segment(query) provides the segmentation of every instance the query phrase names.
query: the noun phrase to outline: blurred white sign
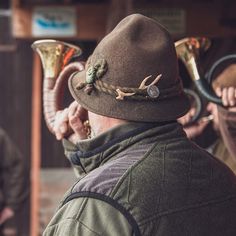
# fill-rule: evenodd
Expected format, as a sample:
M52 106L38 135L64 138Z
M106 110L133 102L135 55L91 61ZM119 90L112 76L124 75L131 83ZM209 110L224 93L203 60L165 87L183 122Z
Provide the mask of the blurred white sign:
M76 35L76 9L73 7L57 7L53 6L55 7L36 7L33 12L32 23L32 35L37 37L46 36L70 37Z

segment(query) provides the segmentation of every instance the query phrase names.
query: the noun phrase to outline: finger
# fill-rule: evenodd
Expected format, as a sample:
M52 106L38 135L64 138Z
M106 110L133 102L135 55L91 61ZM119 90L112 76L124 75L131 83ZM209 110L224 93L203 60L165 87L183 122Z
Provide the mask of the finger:
M178 119L179 123L183 125L186 125L188 123L190 119L188 114L190 113L187 113L186 115Z
M60 125L59 129L61 133L61 134L65 134L67 132L68 126L66 122L64 122Z
M69 120L72 119L74 119L74 117L78 117L82 122L88 119L88 114L87 110L82 107L77 103L73 104L70 104L73 106L69 107L69 112L68 114Z
M75 116L81 117L79 118L83 121L84 121L88 119L88 111L82 107L80 106L78 106L76 111Z
M69 123L72 128L75 132L79 132L82 128L83 130L83 122L80 118L79 116L73 115L72 115L69 120Z
M67 122L68 120L68 108L65 108L65 109L61 111L57 111L56 114L54 124L54 126L58 126L61 124L59 123Z
M87 110L86 110L79 105L75 100L69 107L68 117L69 119L69 124L72 129L79 139L83 139L87 138L87 135L86 130L83 123L87 118L88 117L87 112Z
M195 124L185 128L184 129L186 133L188 138L194 138L201 134L204 129L208 123L207 122L199 123L198 122L196 123Z
M188 123L188 119L187 115L183 117L182 124L185 125Z
M63 138L63 137L60 133L56 133L55 135L57 140L62 140Z
M189 112L190 117L188 118L192 118L195 114L196 112L196 108L191 108Z
M57 140L61 140L64 136L64 135L66 132L67 128L67 125L68 124L64 123L62 124L56 129L55 130L55 135ZM64 126L63 128L61 127Z
M68 109L68 118L69 118L75 114L77 109L79 105L76 101L75 101L71 103Z
M87 138L87 133L85 127L83 123L80 119L79 117L75 116L74 116L69 122L72 129L79 139L83 139Z
M217 87L215 91L215 92L218 97L222 97L222 89L219 87Z
M229 105L228 100L228 93L227 95L228 91L227 88L223 88L222 95L222 101L223 105L227 107Z
M57 139L60 140L62 139L64 134L67 132L68 126L68 110L67 108L62 111L59 111L57 112L55 117L54 126L53 130Z
M178 119L178 120L180 124L185 125L186 124L186 120L185 116Z
M228 90L228 94L227 92L228 98L228 102L230 106L234 106L235 104L235 95L234 97L235 93L234 87L229 87Z

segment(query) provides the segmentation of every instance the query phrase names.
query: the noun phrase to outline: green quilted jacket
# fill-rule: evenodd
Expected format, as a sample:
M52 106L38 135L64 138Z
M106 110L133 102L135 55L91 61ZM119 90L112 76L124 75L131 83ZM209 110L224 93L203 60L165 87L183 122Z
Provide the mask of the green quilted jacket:
M210 235L215 236L219 235L230 236L236 235L236 176L222 163L187 139L182 127L175 122L165 124L131 123L117 127L93 139L82 141L74 146L65 140L66 153L79 175L78 180L66 194L59 208L44 232L44 236L56 235L61 236L72 236L76 235L85 236L128 236L132 235L153 236L158 235L169 236L182 235L199 236Z

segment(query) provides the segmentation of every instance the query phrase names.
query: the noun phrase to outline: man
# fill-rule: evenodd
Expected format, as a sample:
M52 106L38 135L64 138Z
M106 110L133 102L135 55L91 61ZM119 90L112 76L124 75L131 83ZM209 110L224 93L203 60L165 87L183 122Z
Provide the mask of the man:
M21 153L4 130L0 128L0 189L0 235L5 235L4 233L7 228L12 229L11 231L16 231L15 227L4 227L5 223L14 216L17 209L19 209L20 205L26 197L28 193L28 189L26 185L26 176L27 178L25 166L23 162Z
M236 163L236 149L235 145L236 141L236 137L235 133L236 127L236 63L233 63L228 66L219 74L214 82L213 86L215 87L216 92L219 97L222 97L222 100L224 105L228 109L218 106L219 122L219 128L226 147L230 154L233 158L235 163Z
M73 103L69 108L60 113L60 120L54 128L58 139L62 138L70 126L75 132L76 144L64 139L64 144L67 156L80 174L78 181L67 193L60 207L44 232L44 236L53 235L101 235L105 236L128 235L236 235L235 219L236 215L236 177L226 166L187 139L181 125L177 123L176 119L184 115L189 109L189 103L183 91L178 74L178 67L174 44L168 32L154 20L138 14L134 14L125 18L100 42L87 62L85 70L73 75L69 81L69 88L77 103ZM91 127L91 139L87 139L87 127L84 122L88 119Z
M215 141L214 138L210 145L206 149L215 156L222 161L232 169L236 175L236 151L235 147L236 139L235 131L236 125L236 64L231 64L226 67L216 78L213 82L213 87L217 95L222 98L223 107L210 102L207 105L206 109L209 113L212 118L212 126L216 133ZM190 139L196 140L194 138L205 136L205 130L209 122L209 120L202 118L195 123L189 126L185 126L185 131ZM194 109L191 109L185 116L180 118L179 121L183 125L189 122L189 121L194 114Z

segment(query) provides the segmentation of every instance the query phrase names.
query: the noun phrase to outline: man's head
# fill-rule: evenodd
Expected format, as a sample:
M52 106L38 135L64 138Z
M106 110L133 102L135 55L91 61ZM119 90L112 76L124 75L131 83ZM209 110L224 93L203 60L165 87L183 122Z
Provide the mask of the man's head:
M79 72L71 77L69 81L70 91L77 102L87 110L96 114L109 117L125 120L147 122L157 122L174 120L184 115L189 110L189 102L183 91L181 83L178 74L178 67L176 53L174 44L168 32L154 20L138 14L134 14L127 17L120 22L111 33L106 36L98 45L90 57L87 62L85 71Z

